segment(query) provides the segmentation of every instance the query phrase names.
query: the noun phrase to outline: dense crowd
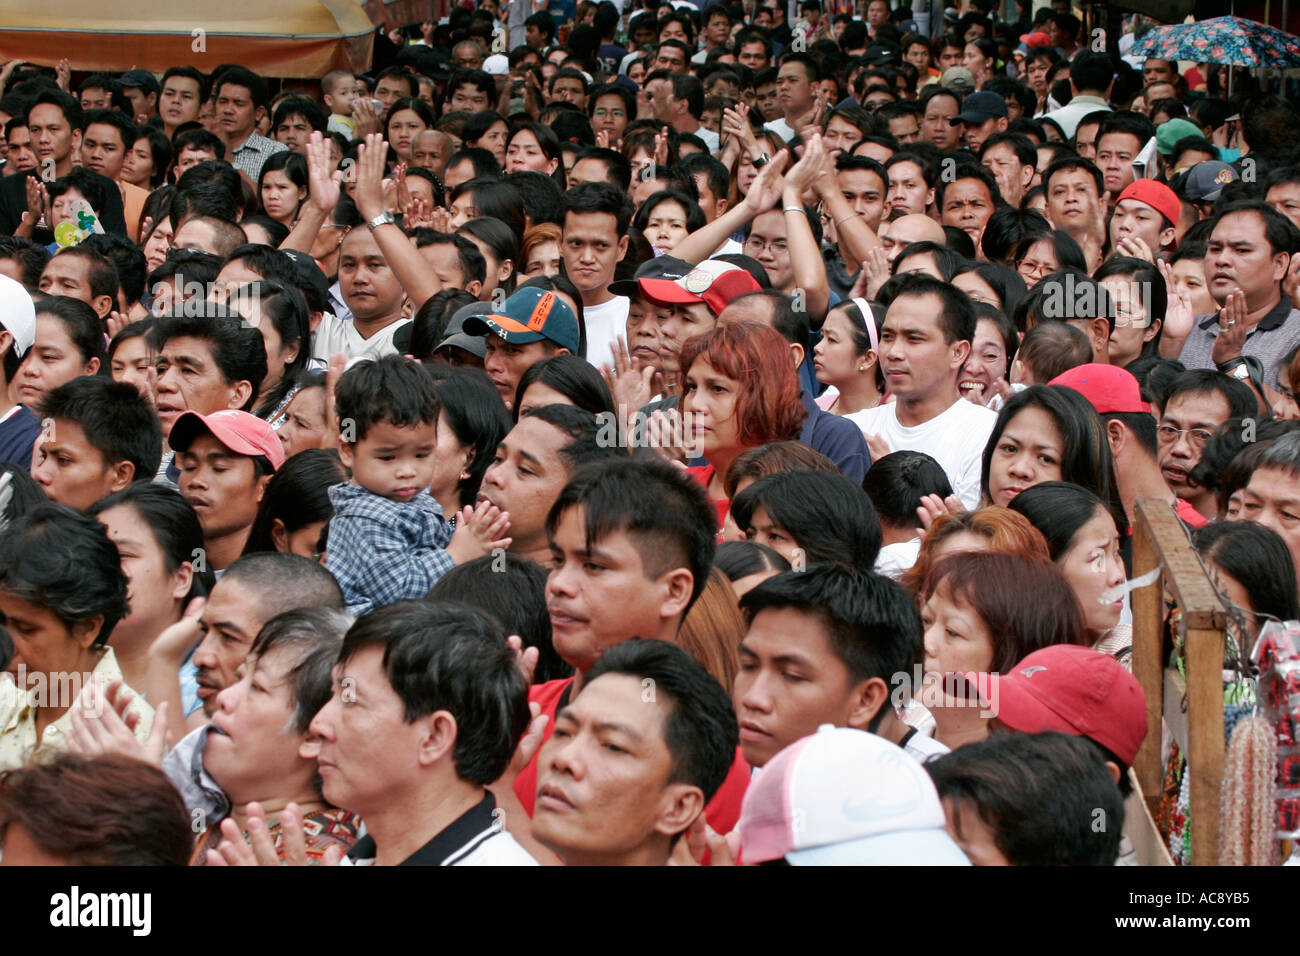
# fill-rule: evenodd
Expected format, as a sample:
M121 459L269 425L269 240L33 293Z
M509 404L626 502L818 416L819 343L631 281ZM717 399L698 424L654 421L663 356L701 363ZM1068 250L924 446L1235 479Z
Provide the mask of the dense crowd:
M440 21L379 31L368 71L273 81L239 64L112 75L10 62L0 72L4 168L0 192L0 821L4 864L1070 864L1134 863L1132 766L1148 733L1146 698L1132 671L1132 539L1139 500L1173 509L1231 614L1229 647L1248 648L1265 621L1300 619L1300 114L1262 81L1207 65L1127 54L1154 25L1136 16L1102 49L1067 3L914 11L883 1L790 4L483 0Z

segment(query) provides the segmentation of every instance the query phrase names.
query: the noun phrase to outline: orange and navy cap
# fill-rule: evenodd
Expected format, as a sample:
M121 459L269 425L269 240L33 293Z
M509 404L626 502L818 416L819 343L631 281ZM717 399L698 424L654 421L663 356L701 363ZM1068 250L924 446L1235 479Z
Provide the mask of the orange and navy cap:
M469 316L464 321L463 331L468 335L483 336L494 334L510 344L528 344L546 339L578 355L580 344L578 321L572 309L552 291L535 288L525 288L517 291L507 299L499 313Z

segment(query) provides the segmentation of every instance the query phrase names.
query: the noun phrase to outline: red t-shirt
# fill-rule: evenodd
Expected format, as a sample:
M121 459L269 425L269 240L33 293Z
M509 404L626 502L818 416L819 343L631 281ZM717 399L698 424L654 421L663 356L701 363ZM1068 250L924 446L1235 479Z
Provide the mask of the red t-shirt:
M1194 529L1200 528L1208 525L1209 521L1184 499L1177 498L1176 509L1177 517Z
M708 492L709 486L716 472L714 465L708 464L686 468L687 472ZM721 531L724 527L729 510L729 498L710 498L716 512L718 530Z
M738 823L743 799L751 774L741 749L737 746L735 760L722 785L706 807L706 819L710 827L719 834L729 833ZM538 703L548 718L543 744L551 737L555 723L555 718L562 700L566 702L574 678L565 678L530 687L529 701ZM516 795L531 819L534 810L537 784L537 754L515 779Z

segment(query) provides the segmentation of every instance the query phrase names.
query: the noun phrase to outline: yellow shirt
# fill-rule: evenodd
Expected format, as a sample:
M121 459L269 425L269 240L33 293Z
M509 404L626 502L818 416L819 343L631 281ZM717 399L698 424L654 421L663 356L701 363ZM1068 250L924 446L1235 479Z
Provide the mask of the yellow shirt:
M49 692L48 685L22 691L10 677L0 678L0 772L21 768L34 763L47 761L68 749L67 734L71 728L74 711L80 706L81 681L57 689L69 689L77 691L76 702L65 713L47 726L39 737L36 729L37 697ZM132 733L142 742L147 739L155 711L137 695L127 711L141 716ZM93 672L101 677L104 688L123 677L111 648L106 648Z

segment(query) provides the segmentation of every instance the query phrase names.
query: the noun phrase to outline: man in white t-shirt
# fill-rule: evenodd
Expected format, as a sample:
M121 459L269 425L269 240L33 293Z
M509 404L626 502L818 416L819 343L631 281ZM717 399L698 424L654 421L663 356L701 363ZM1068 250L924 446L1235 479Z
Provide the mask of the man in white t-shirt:
M586 334L586 359L597 368L604 365L614 366L613 351L617 336L625 331L629 305L627 297L613 294L608 287L614 281L617 264L626 253L628 244L627 230L634 212L631 201L624 192L605 182L588 182L570 189L564 196L564 216L561 249L565 275L575 284L581 296Z
M338 271L339 288L345 304L352 314L350 319L342 319L327 312L313 334L312 357L328 361L333 355L341 353L351 359L361 357L374 358L397 353L393 343L393 335L412 320L403 317L404 290L380 249L369 228L353 228L346 235L340 248Z
M489 785L505 772L529 719L527 687L500 628L477 611L449 602L406 601L380 608L356 623L347 633L336 669L335 693L312 720L309 731L319 739L316 757L326 801L361 815L368 831L351 850L346 862L357 865L537 865L535 861L500 824Z
M891 451L908 450L926 452L941 465L953 490L968 510L977 508L980 500L982 456L997 417L993 411L960 398L957 382L968 357L977 322L972 302L962 292L932 277L919 274L909 276L890 305L880 331L879 355L887 386L896 401L845 416L861 427L876 459L886 453L881 442Z
M816 62L807 53L787 53L782 57L777 79L777 96L783 117L765 124L765 128L776 133L788 142L798 131L797 124L811 119L816 99L817 84L820 77L820 70Z

